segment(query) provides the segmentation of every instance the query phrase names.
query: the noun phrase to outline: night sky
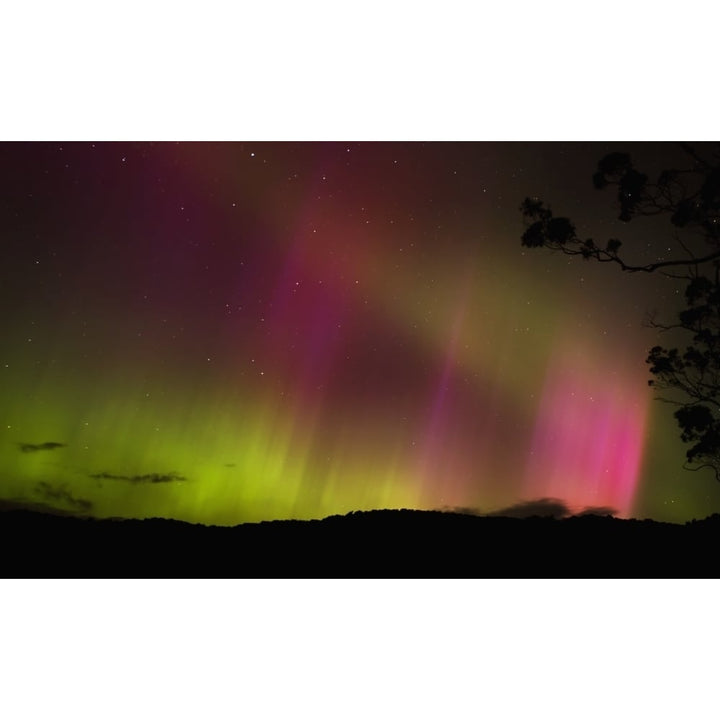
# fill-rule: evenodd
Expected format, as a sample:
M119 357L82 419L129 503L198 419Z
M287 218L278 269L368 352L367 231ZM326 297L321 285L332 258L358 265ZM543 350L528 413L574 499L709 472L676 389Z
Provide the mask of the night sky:
M595 507L631 517L681 522L720 511L720 488L710 474L683 471L684 450L668 405L655 401L644 358L658 335L641 324L648 309L671 315L682 299L683 285L659 276L626 276L614 268L521 247L521 200L536 195L576 222L580 235L623 238L634 259L657 259L666 250L662 235L640 221L619 223L612 193L591 188L596 162L609 151L628 150L641 168L661 169L675 157L675 146L659 144L531 142L201 142L197 143L31 142L0 144L1 325L0 370L0 499L36 507L103 517L167 517L212 524L325 516L375 508L461 508L484 513L548 498L559 499L572 513Z

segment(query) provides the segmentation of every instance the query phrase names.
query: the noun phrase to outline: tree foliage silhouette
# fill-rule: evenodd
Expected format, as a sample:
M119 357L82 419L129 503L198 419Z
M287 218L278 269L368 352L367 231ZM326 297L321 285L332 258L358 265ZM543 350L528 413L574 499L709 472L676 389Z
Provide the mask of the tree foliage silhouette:
M685 309L678 313L677 321L666 324L650 319L648 324L662 332L679 331L688 343L685 348L654 346L645 360L653 377L648 383L663 393L661 399L679 406L674 413L684 442L688 444L685 467L692 470L711 468L720 481L720 146L698 148L684 143L680 145L684 161L683 167L663 169L653 182L647 174L635 169L629 153L614 152L602 158L592 179L595 189L615 188L620 221L628 222L644 217L659 216L668 221L669 238L662 237L662 251L649 262L630 262L623 243L615 237L599 244L591 238L581 238L570 218L554 216L552 210L539 198L526 198L520 207L525 223L522 245L529 248L544 247L564 254L617 265L626 273L660 273L685 283Z

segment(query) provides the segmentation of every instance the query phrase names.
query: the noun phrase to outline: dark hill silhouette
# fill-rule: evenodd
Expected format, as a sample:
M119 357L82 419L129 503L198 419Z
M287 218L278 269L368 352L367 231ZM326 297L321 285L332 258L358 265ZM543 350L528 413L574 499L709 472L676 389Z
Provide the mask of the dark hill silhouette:
M250 578L258 577L539 578L657 578L718 577L712 551L720 535L720 515L682 525L590 515L558 519L546 517L514 518L481 516L440 511L388 510L358 512L311 521L274 521L228 527L196 525L172 520L102 520L41 513L30 510L7 509L0 513L0 540L3 548L2 577L227 577Z

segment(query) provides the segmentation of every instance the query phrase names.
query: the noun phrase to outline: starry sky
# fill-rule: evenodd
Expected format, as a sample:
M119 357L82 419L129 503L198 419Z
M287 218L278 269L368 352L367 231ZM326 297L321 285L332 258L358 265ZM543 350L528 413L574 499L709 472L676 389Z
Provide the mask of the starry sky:
M544 198L556 213L571 216L583 236L622 238L635 259L657 259L666 251L661 227L619 222L611 193L594 191L591 180L597 161L609 151L628 150L640 167L658 171L676 157L674 145L654 143L422 142L21 142L0 144L1 330L0 379L0 499L7 503L103 517L168 517L213 524L316 518L375 508L463 509L485 513L552 497L575 513L588 508L612 509L615 515L681 522L720 511L720 488L711 475L682 470L684 451L669 406L654 399L644 358L659 337L642 323L648 309L670 314L681 305L683 286L660 276L628 276L611 267L521 247L521 202L527 195Z

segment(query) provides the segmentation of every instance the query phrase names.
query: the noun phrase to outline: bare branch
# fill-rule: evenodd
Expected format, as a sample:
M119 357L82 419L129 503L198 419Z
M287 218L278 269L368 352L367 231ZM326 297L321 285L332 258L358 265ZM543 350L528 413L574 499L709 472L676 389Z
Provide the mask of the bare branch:
M630 265L624 262L618 255L599 249L591 252L590 256L602 263L613 262L619 265L623 271L631 273L642 272L652 273L661 268L682 266L689 267L696 267L720 258L720 249L703 257L691 260L685 259L661 261L644 265ZM564 246L550 249L557 249L565 254L575 256L579 255L588 258L588 255L581 250L573 250ZM662 274L675 279L687 279L691 276L674 276L663 272Z

